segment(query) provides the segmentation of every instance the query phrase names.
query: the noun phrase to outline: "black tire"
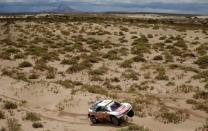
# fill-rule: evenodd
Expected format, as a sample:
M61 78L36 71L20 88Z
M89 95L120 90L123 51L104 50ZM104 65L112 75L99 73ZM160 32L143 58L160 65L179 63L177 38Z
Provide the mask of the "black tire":
M132 110L130 110L127 114L128 117L133 117L134 115L134 111Z
M113 116L111 119L111 123L116 126L119 126L120 124L120 120L117 118Z
M90 120L92 124L97 124L98 121L97 120L95 117L96 116L90 116Z

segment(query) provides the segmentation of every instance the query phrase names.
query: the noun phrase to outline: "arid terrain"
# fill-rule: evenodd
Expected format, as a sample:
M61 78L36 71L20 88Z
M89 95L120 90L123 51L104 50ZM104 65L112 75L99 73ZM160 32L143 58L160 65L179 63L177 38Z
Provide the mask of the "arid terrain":
M74 14L68 15L52 15L43 14L39 15L0 16L0 131L208 131L208 17L163 16L147 14L145 15L123 15L119 14L111 15L97 15L93 14L83 15ZM116 127L109 123L102 123L92 126L88 119L87 115L89 107L96 101L103 99L112 99L122 102L127 102L132 103L136 116L123 123L120 127Z

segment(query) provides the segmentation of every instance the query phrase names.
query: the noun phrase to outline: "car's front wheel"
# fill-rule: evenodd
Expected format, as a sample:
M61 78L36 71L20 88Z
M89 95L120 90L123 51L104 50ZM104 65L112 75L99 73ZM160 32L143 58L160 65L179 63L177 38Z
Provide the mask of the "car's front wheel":
M98 121L97 120L95 117L96 116L90 116L90 120L92 124L97 124Z
M119 126L120 124L120 120L117 118L113 116L111 119L112 124L116 126Z
M134 112L135 111L131 110L127 113L128 117L133 117L134 116Z

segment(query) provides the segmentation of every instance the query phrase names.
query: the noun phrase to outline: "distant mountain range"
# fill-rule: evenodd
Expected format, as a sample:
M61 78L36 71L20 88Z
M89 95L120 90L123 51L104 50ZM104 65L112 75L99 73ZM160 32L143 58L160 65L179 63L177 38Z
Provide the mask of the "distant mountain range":
M52 3L46 4L48 3L41 4L35 3L31 4L25 3L7 3L1 4L0 2L0 13L39 13L43 12L60 13L74 13L79 12L81 11L71 8L69 4L59 3Z
M57 2L49 3L45 2L37 2L29 3L14 2L6 3L0 2L0 13L25 13L23 12L32 13L48 12L57 13L66 13L87 12L137 12L146 12L165 13L170 13L195 14L199 14L208 15L208 3L142 3L144 4L138 3L113 3L109 2L109 4L101 4L90 2Z

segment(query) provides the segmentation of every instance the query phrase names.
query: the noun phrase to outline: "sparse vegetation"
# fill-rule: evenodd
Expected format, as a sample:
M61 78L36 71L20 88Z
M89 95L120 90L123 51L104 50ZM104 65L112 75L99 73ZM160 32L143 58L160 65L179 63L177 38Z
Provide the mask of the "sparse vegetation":
M18 105L17 107L17 104L9 101L5 101L4 104L4 108L7 109L17 109Z
M39 122L34 122L32 125L33 128L43 128L43 124Z
M20 69L21 68L32 67L32 64L29 62L25 61L19 64Z
M5 113L4 112L0 110L0 119L5 119Z
M145 126L131 125L125 128L118 129L117 131L149 131L149 129L144 127Z
M17 119L13 118L8 118L10 119L7 119L8 130L11 131L20 131L21 129L21 125L19 124Z
M27 15L5 15L0 18L0 68L1 76L0 81L1 87L0 92L0 118L2 127L0 131L17 131L21 129L19 123L23 124L22 128L26 128L26 130L43 130L31 128L44 128L44 130L63 130L63 125L65 130L71 129L70 126L65 126L65 122L60 125L54 121L55 126L54 129L50 129L51 123L47 123L50 119L64 120L67 114L67 122L74 122L74 116L77 116L76 122L78 126L82 116L79 111L86 111L92 102L103 99L115 99L119 101L132 103L136 116L143 120L143 116L152 121L161 121L155 123L158 129L164 130L162 124L172 123L171 127L181 130L182 125L184 130L192 130L179 123L189 119L189 115L200 116L205 116L208 112L208 64L207 23L207 19L203 19L193 16L185 16L181 15L179 20L172 15L165 15L165 19L160 19L159 15L145 14L144 19L136 16L142 14L138 14L131 18L127 17L128 13L121 17L122 14L111 15L107 14L69 14L57 15L45 14ZM149 129L142 126L135 125L130 123L138 124L138 118L133 121L129 120L128 125L117 130L121 131L149 131ZM200 127L197 131L203 131L207 129L206 122L204 126ZM99 126L94 128L96 129L107 130L105 126ZM199 123L204 117L197 117ZM83 104L83 108L78 110L80 104ZM44 117L44 121L41 121L42 116ZM154 18L149 19L148 15ZM24 118L19 122L19 118ZM89 131L91 127L85 129ZM6 124L11 127L9 129Z
M197 59L198 60L194 62L198 65L199 65L200 68L204 69L208 68L208 56L207 55L205 56L200 57Z
M166 109L161 109L160 113L159 114L155 116L155 120L156 119L166 124L170 123L174 123L175 124L180 123L186 120L189 116L189 115L185 113L181 110L173 112L169 111Z
M39 116L36 114L31 112L27 112L25 118L23 119L33 121L37 121L41 120Z

